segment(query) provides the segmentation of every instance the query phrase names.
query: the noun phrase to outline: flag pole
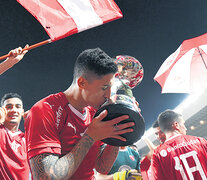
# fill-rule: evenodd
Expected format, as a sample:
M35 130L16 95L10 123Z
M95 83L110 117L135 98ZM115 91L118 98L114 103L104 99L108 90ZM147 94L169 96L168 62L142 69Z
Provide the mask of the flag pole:
M50 39L46 40L45 40L38 43L32 45L23 49L24 50L30 50L38 47L43 45L51 43L53 41ZM0 61L4 59L5 59L11 55L9 54L5 54L7 55L4 55L0 57Z

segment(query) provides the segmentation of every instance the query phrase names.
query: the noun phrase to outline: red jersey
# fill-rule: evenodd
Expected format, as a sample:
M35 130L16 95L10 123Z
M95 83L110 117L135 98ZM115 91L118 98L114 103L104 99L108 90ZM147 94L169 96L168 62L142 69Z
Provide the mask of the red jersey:
M27 159L27 155L25 142L24 135L20 130L17 132L12 132L6 128L5 129L4 125L0 125L0 179L3 180L27 180L29 177L29 165Z
M198 137L194 136L184 135L179 134L172 137L166 140L164 144L160 145L157 149L155 149L153 154L151 167L152 173L151 178L152 180L156 179L163 180L169 179L167 180L207 180L207 141L203 138Z
M141 161L140 164L140 168L143 180L150 180L151 171L150 164L151 166L151 162L147 157L146 155Z
M26 138L28 154L29 159L35 156L43 153L47 153L58 154L61 156L63 156L72 150L72 149L78 142L82 137L86 129L91 122L92 119L95 112L95 110L90 107L86 107L82 114L69 104L64 94L61 92L56 94L51 95L41 100L34 105L31 109L27 117L25 125ZM71 179L72 180L89 180L93 179L93 170L98 154L98 149L102 143L97 140L91 148L79 167Z

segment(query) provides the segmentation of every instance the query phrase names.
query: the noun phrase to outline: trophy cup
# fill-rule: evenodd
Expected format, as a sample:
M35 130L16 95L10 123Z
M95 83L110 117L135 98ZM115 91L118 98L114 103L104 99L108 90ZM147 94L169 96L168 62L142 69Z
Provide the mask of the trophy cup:
M145 131L145 124L144 119L141 114L139 110L138 106L133 96L132 90L136 86L142 81L144 72L143 68L141 64L138 60L133 57L125 55L116 56L115 61L118 67L118 71L115 76L115 82L111 89L111 99L104 103L101 107L96 113L95 116L98 116L102 111L106 109L108 111L108 115L102 121L107 121L120 116L125 115L129 115L129 119L127 119L119 123L120 124L128 122L134 122L136 126L133 126L133 132L127 133L119 135L127 139L125 142L114 138L107 138L102 140L104 143L115 146L123 146L130 145L136 142L141 138ZM117 94L118 91L124 94Z

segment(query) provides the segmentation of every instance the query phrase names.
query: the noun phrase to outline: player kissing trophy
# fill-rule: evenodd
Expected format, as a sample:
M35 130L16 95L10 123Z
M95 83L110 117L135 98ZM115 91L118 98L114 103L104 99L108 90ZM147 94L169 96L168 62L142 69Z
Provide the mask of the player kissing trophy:
M102 111L106 109L108 111L108 115L102 121L107 121L122 115L129 115L128 119L119 123L134 122L136 126L133 126L133 132L123 134L122 137L126 138L126 142L113 138L107 138L101 141L107 144L115 146L123 146L130 145L136 142L141 138L145 131L145 124L144 119L141 114L138 107L136 100L133 96L132 90L136 86L142 81L144 72L143 68L140 62L135 58L130 56L123 55L116 56L115 61L118 67L118 71L115 76L115 82L111 89L111 99L102 105L100 109L96 112L95 116L99 115ZM118 91L122 93L124 94L118 94Z

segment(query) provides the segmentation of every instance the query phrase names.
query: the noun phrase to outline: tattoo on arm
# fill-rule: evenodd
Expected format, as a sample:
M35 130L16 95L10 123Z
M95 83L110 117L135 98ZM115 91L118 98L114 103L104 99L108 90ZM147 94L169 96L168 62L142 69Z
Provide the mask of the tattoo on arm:
M85 134L72 150L72 151L60 158L59 155L55 154L46 153L38 155L30 159L30 164L32 172L33 178L35 180L35 179L39 180L48 179L68 179L72 176L79 166L92 145L93 145L94 141L91 137L86 134Z
M106 145L108 146L105 146L104 150L102 150L96 163L96 169L99 173L106 174L110 171L117 156L118 155L119 147L112 146Z

